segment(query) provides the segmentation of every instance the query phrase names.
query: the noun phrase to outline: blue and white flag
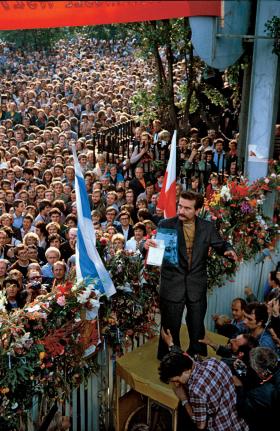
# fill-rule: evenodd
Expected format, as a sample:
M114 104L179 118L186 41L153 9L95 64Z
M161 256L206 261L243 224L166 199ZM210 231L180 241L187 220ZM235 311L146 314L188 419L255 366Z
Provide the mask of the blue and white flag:
M76 250L76 265L77 281L80 282L86 279L90 280L95 279L97 280L96 289L110 297L116 292L113 282L102 261L96 248L96 241L95 230L92 222L89 202L84 179L78 159L75 147L72 145L72 150L74 159L75 175L75 182L76 202L77 208L78 228Z

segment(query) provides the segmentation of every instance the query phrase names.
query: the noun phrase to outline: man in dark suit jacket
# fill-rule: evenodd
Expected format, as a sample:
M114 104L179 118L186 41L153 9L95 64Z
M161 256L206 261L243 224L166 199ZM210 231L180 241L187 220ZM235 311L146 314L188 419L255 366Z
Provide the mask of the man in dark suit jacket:
M200 354L207 355L206 345L199 343L198 339L203 339L205 334L204 319L207 307L207 259L210 246L220 255L236 260L237 256L231 246L221 238L213 223L197 217L200 209L203 205L203 197L196 193L189 191L181 193L176 217L163 220L159 223L159 228L167 228L176 230L178 241L178 265L174 265L164 260L161 269L160 296L161 324L165 331L170 329L175 345L180 345L179 335L184 307L187 307L186 323L187 323L190 341L188 351L190 355ZM159 360L169 351L164 341L160 338L158 353ZM153 240L147 240L146 248L153 244Z
M133 237L134 235L134 230L132 226L129 222L130 222L130 214L126 211L121 211L121 214L120 212L119 217L120 225L116 227L118 232L124 235L126 241Z

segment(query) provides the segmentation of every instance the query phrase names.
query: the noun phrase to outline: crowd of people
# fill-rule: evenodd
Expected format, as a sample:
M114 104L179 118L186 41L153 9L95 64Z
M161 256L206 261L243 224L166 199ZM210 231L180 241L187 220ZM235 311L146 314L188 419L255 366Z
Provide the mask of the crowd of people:
M48 54L44 52L24 52L4 43L0 45L1 92L0 117L0 286L6 297L6 307L9 312L30 302L64 282L75 265L75 249L77 233L77 213L74 181L75 175L71 146L75 145L85 179L94 227L98 238L105 236L108 240L106 259L110 259L118 250L142 254L146 238L151 236L164 216L157 204L170 151L171 134L157 118L148 127L136 124L127 153L116 159L116 163L108 163L108 155L93 144L96 134L122 122L132 120L132 98L139 89L150 90L154 84L153 65L133 57L133 43L117 44L112 52L106 45L93 40L79 38L71 43L61 43ZM194 127L187 134L179 139L177 151L177 203L182 192L188 191L205 194L207 200L229 178L238 180L242 168L237 154L238 134L232 135L229 139L216 130L210 129L206 132ZM279 286L279 270L273 291L266 305L255 302L248 304L240 298L235 301L238 309L231 326L237 325L229 346L216 346L206 337L199 342L212 346L225 357L234 372L233 362L241 356L248 369L250 356L247 350L259 346L268 350L261 351L269 363L267 374L261 378L264 386L270 385L271 400L279 396L279 388L270 377L278 370L274 354L279 354L280 339ZM198 401L189 392L194 385L194 379L191 386L183 392L184 402L190 396L191 409L188 413L198 425L205 426L205 417L210 414L212 422L208 422L208 430L223 430L246 429L245 423L239 422L235 413L231 423L239 425L228 429L222 421L217 428L215 417L218 402L202 415ZM212 360L208 371L227 383L224 387L233 406L236 396L230 371ZM181 353L174 352L182 370L197 370L196 379L205 381L202 373L191 359L186 359L181 363ZM179 368L171 372L165 356L161 370L162 379L168 381L178 376ZM257 429L251 415L248 420L251 431ZM243 393L243 408L248 399L248 392ZM177 84L182 79L178 65ZM228 411L226 400L224 407L225 417ZM257 361L255 352L250 359ZM179 385L187 383L179 379ZM255 385L260 388L260 379Z
M169 156L171 133L163 128L160 120L154 120L149 127L135 125L126 154L112 163L108 160L108 154L95 145L95 135L121 122L132 120L132 98L138 89L150 90L154 83L153 66L133 56L133 41L125 44L116 44L113 49L102 43L82 37L68 43L61 42L49 53L42 51L28 53L2 42L0 49L0 66L2 72L0 114L0 198L1 284L6 287L8 309L20 306L37 295L49 290L53 284L64 280L74 262L77 222L74 182L75 176L71 146L75 145L82 170L84 174L96 235L100 237L105 234L110 243L107 254L108 260L119 247L133 253L141 250L145 236L150 236L164 215L156 205L162 185L164 172ZM237 141L233 139L228 143L214 130L209 130L207 136L203 138L199 130L192 127L188 136L180 138L178 144L178 170L177 201L182 190L204 191L209 198L225 175L237 175ZM13 274L17 280L17 290L9 291L9 281ZM175 73L177 84L182 79L179 62ZM32 282L38 278L42 288L34 287Z

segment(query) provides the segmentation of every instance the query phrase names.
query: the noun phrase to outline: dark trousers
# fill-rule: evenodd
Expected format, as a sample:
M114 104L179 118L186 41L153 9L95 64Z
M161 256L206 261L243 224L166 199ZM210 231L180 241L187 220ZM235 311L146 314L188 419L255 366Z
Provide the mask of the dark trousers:
M180 347L180 331L184 307L187 307L186 323L187 325L190 341L188 349L188 353L191 355L198 354L205 356L207 355L207 346L198 342L198 340L204 338L205 332L204 322L207 306L206 293L197 301L191 301L187 298L181 302L172 302L160 297L161 326L166 330L169 329L172 335L174 344ZM158 359L162 359L164 355L168 353L168 348L160 336L158 351Z

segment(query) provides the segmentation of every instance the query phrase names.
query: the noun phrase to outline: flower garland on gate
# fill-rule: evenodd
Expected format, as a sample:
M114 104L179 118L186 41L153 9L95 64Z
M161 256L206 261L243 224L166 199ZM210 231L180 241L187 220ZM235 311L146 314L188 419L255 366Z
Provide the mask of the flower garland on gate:
M214 287L219 287L223 285L225 279L233 281L235 273L238 268L240 262L249 260L253 258L264 249L267 248L274 250L280 233L278 224L263 214L263 206L267 193L274 191L279 192L280 188L280 176L273 173L270 176L260 179L249 185L248 180L242 177L238 183L236 180L229 181L213 194L210 201L205 200L205 205L200 215L201 217L215 222L223 238L231 243L238 255L239 261L236 263L219 256L218 257L212 249L208 260L208 285L210 289Z
M0 414L1 420L18 430L20 418L32 407L32 399L37 393L57 401L66 399L74 386L78 386L87 375L97 370L95 358L88 359L85 353L87 348L91 347L91 352L97 348L99 340L98 328L96 319L100 303L100 293L94 289L94 282L88 286L67 282L62 286L57 286L55 291L38 297L31 303L8 314L5 309L5 298L0 294ZM86 312L91 313L92 320L88 321L85 317Z
M38 297L31 303L8 314L5 308L6 299L3 291L0 294L0 422L19 429L19 422L32 406L32 399L36 394L42 395L50 400L63 402L68 398L73 387L78 386L90 374L98 369L96 357L91 354L96 352L104 335L116 354L120 355L133 342L132 338L142 334L149 338L158 333L158 326L155 321L155 316L158 311L158 298L155 281L154 269L144 268L140 255L128 255L124 253L117 253L106 265L115 283L118 292L109 300L96 289L94 279L89 285L67 282L63 285L57 286L53 292ZM100 249L103 259L106 252L105 241ZM99 313L100 320L96 321Z

